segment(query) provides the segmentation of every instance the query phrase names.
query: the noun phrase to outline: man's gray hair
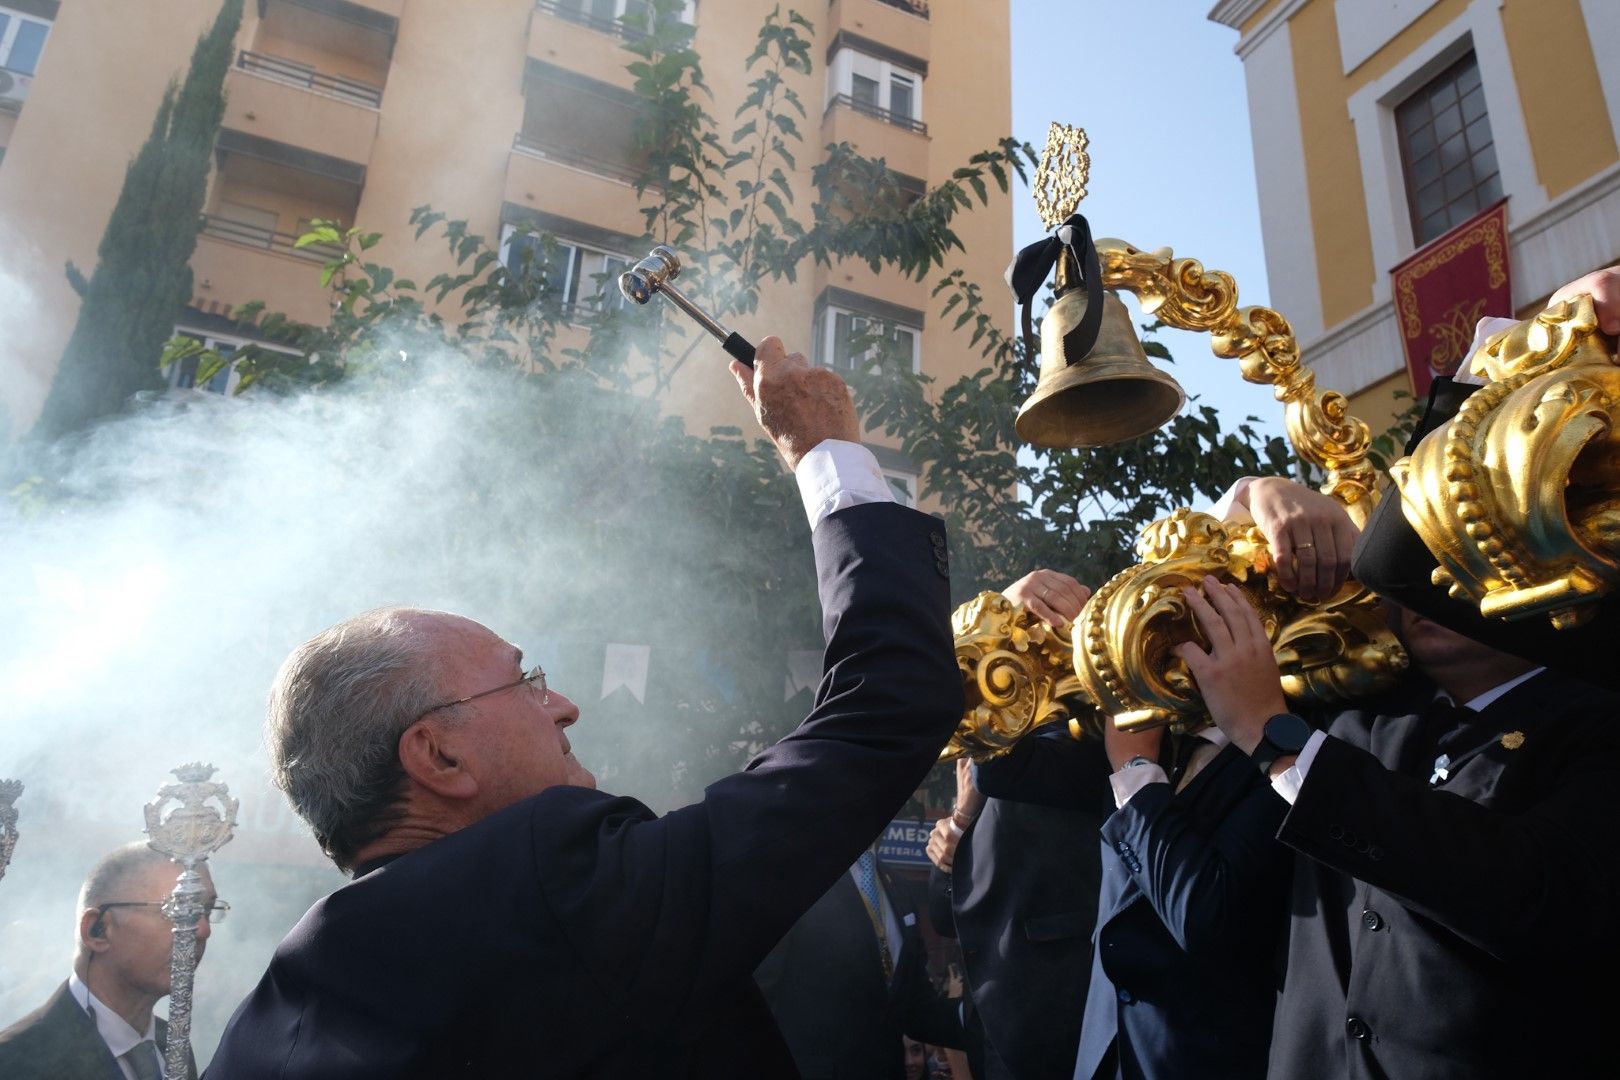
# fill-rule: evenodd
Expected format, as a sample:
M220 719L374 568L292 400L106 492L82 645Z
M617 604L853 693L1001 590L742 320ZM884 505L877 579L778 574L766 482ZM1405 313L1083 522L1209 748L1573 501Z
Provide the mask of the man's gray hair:
M174 865L168 857L152 849L147 841L136 841L121 846L106 854L92 867L80 888L77 909L78 915L106 904L118 902L162 900L162 896L134 895L139 882L153 866ZM85 948L79 929L83 922L76 922L75 939L79 949Z
M267 730L274 780L338 867L351 870L356 851L382 834L397 818L406 776L398 757L399 737L424 713L441 702L440 667L426 635L412 617L431 613L409 608L380 608L355 616L302 643L283 663L271 691Z
M163 897L125 895L132 887L133 880L144 875L148 868L160 864L172 864L168 857L156 851L145 841L135 841L119 847L103 856L90 871L80 889L78 907L80 913L108 903L135 900L159 900Z

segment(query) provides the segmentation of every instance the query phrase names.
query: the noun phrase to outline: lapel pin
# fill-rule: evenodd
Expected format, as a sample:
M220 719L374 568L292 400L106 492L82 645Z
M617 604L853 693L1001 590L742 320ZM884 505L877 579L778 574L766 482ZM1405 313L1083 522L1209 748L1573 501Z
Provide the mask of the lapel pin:
M1515 730L1503 734L1500 741L1503 748L1507 750L1515 750L1521 747L1525 740L1524 732Z

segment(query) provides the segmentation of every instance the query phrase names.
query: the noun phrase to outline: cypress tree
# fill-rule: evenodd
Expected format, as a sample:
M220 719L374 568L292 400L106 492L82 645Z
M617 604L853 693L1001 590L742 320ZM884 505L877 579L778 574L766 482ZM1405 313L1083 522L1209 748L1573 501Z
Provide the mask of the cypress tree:
M223 82L235 56L234 40L242 18L243 0L225 0L210 30L198 39L184 83L169 82L150 135L131 164L98 249L98 262L87 283L69 263L68 275L83 296L80 311L34 432L35 437L53 438L80 429L100 417L118 412L133 393L163 386L157 360L192 292L193 277L189 264L199 234L213 147L225 108Z

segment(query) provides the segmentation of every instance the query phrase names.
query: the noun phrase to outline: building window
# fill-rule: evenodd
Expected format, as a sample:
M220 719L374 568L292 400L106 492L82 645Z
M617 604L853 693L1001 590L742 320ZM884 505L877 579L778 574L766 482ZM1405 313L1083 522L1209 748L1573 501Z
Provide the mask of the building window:
M889 485L897 502L912 509L916 507L916 490L917 478L913 475L883 468L882 473Z
M228 396L233 395L241 379L234 363L228 363L201 384L196 381L202 357L195 355L171 363L165 371L169 388L191 389ZM199 342L203 348L227 358L238 349L249 343L247 339L212 335L203 331L177 327L174 334ZM300 355L295 351L268 345L258 341L257 348L294 356Z
M272 248L276 239L279 216L277 211L222 199L218 203L216 215L221 225L234 234L230 238L244 244Z
M876 362L882 357L894 357L906 360L914 373L920 371L920 330L850 310L829 306L822 312L817 349L818 362L838 370L855 370Z
M1502 198L1502 188L1476 56L1471 51L1395 108L1408 201L1415 243L1419 248Z
M578 308L586 310L623 309L626 302L617 285L618 276L634 262L629 257L591 247L571 240L554 238L547 244L544 237L507 223L502 230L500 261L515 275L543 272L548 286L554 290L566 313Z
M603 32L633 39L644 36L645 21L651 9L650 0L537 0L536 6L540 10ZM687 0L677 18L690 25L694 22L696 0ZM622 20L629 15L633 26Z
M523 126L514 143L514 149L633 185L647 170L649 148L636 146L637 128L647 107L634 93L530 58L528 62Z
M829 65L829 104L846 104L859 111L912 130L925 131L927 127L922 122L922 73L845 46L837 50Z
M0 6L0 67L14 73L29 76L34 75L51 23Z

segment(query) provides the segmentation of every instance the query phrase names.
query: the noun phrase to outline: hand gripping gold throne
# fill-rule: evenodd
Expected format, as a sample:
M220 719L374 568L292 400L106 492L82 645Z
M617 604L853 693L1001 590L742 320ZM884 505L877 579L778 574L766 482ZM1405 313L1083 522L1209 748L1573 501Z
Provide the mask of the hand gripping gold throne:
M1050 627L1000 594L987 592L957 609L954 618L957 657L967 693L967 712L943 756L969 755L981 759L1000 755L1036 728L1063 719L1076 739L1107 721L1127 729L1163 724L1189 731L1209 723L1195 684L1171 648L1180 642L1201 639L1181 591L1209 575L1238 583L1260 614L1282 672L1284 693L1295 706L1334 703L1383 690L1408 661L1386 624L1373 595L1351 582L1323 604L1304 604L1278 587L1267 544L1254 524L1225 525L1212 516L1181 509L1144 530L1136 549L1142 561L1113 578L1091 597L1070 631Z

